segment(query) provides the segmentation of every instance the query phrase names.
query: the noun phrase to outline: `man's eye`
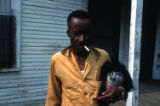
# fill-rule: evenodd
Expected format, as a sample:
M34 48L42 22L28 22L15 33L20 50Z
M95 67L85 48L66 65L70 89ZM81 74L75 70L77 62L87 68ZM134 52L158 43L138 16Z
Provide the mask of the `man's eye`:
M77 32L78 33L72 33L76 36L79 36L81 34Z
M76 36L80 36L82 33L85 37L85 35L89 35L91 33L88 31L84 31L86 32L74 32L72 33Z

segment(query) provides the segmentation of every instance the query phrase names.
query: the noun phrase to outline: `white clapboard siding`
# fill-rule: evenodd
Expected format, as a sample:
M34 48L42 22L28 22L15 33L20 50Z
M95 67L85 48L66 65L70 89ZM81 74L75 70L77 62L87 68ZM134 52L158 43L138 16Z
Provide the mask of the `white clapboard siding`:
M70 40L66 37L68 36L63 36L55 34L54 35L54 36L48 34L48 32L46 32L46 35L30 34L23 33L22 38L25 39L25 38L28 39L46 39L46 38L50 39L54 39L55 41L55 39L60 40ZM57 43L58 43L58 42L57 41ZM53 46L54 46L54 45L53 44Z
M8 84L9 85L14 84L16 86L15 82L16 83L21 83L22 84L28 82L37 82L39 80L45 81L49 78L43 78L42 76L42 78L39 76L35 76L34 78L30 79L28 79L28 77L32 77L33 76L29 76L29 74L27 78L22 78L16 79L15 78L15 77L11 79L15 79L13 80L12 80L8 82L6 82L0 81L1 83L0 87L4 87L2 85ZM6 80L6 78L3 78L3 80ZM46 73L44 72L46 71L42 72L42 73ZM46 76L47 76L47 75L46 74ZM20 81L20 79L21 79L21 80ZM22 87L23 87L23 86L22 85ZM1 91L1 90L0 89L0 91ZM2 93L1 92L1 94L2 94Z
M49 66L36 66L32 67L22 67L21 69L22 71L35 70L35 71L44 69L45 70L49 70Z
M30 55L26 54L28 55L21 55L22 57L22 59L27 59L25 58L30 59L34 59L43 58L47 58L47 59L51 57L48 55ZM53 54L55 53L54 51ZM22 67L21 66L21 68L22 68Z
M44 106L48 85L48 81L50 65L50 59L52 55L68 46L70 43L69 39L66 34L67 24L67 17L70 12L77 9L88 10L88 0L22 0L21 11L21 41L20 47L21 45L21 68L20 72L0 73L0 106Z
M1 78L2 80L7 80L8 78L13 80L14 79L14 80L17 80L17 79L27 79L27 78L41 78L42 76L48 76L48 73L46 73L46 70L45 71L39 71L40 69L39 70L33 70L34 72L32 73L32 71L29 70L28 71L24 71L23 73L18 75L17 74L14 74L12 75L12 74L9 74L9 75L5 76L6 74L0 74L4 76L1 76ZM4 82L4 83L7 83L10 82L10 80L8 82ZM41 70L43 70L42 68ZM3 87L2 85L1 87ZM36 73L36 72L38 72ZM13 75L14 75L14 76ZM15 84L16 84L16 83Z
M70 11L77 9L81 9L86 7L88 6L82 5L84 4L80 5L73 5L67 4L64 2L65 3L60 3L52 1L45 0L47 1L41 0L23 0L22 3L23 4L36 6L46 8L58 9L65 10L72 10Z
M34 41L36 43L45 43L50 42L54 42L58 41L56 42L67 44L70 42L65 40L60 40L58 39L55 41L55 39L50 39L46 41L46 39L28 39L26 38L22 40L22 42L27 43L32 43ZM34 48L30 47L34 50L37 49L38 50L42 48L38 48L32 47ZM44 49L48 50L48 48L45 48L41 47ZM29 47L28 49L30 49ZM26 48L27 48L27 47L26 46ZM22 49L23 49L23 48L22 47ZM25 49L25 48L24 47L24 49ZM53 48L52 47L52 49L53 49Z
M58 32L64 32L65 34L66 30L67 29L64 29L60 28L62 29L51 27L52 28L48 27L35 27L29 26L31 27L27 26L23 26L23 30L31 30L38 31L51 32L53 31Z
M42 91L42 92L45 91L47 88L46 86L45 89L42 89L42 86L40 85L39 86L27 86L27 87L19 87L17 88L16 86L15 88L2 89L2 90L0 90L0 92L3 92L1 93L1 96L12 96L13 95L23 94L23 92L27 92L27 93L36 93L36 92ZM6 98L4 97L4 98ZM40 79L39 79L40 80ZM7 91L8 91L8 92ZM7 92L7 93L6 93Z
M41 35L45 36L46 35L51 35L51 36L55 35L60 37L64 36L66 38L68 37L64 35L66 35L63 31L61 32L56 32L56 30L54 34L51 32L45 31L47 32L43 31L29 30L22 30L22 34L25 34L34 35L32 36L39 35L37 36ZM26 37L29 35L25 36L27 35L22 35ZM35 24L36 24L36 23L35 22ZM23 29L23 28L22 27L22 29Z
M66 24L65 26L52 24L40 23L36 23L36 24L33 22L23 22L22 25L23 26L38 27L41 27L39 28L43 27L47 28L45 27L52 28L61 28L64 29L62 28L66 29L67 28Z
M56 45L58 47L65 47L67 45L62 43L62 44L46 43L22 43L21 46L28 47L55 47L51 45ZM44 50L43 52L45 52ZM55 41L55 43L56 43L56 42ZM23 52L22 51L22 53L23 53Z
M23 19L25 23L25 19L28 23L28 21L36 23L43 23L52 24L65 25L66 23L66 21L58 20L50 20L42 19L34 18L30 18L22 17L22 21Z
M18 102L14 103L14 105L19 106L44 106L45 105L43 101L43 99L39 99L38 101L36 100L31 101L31 100L28 102ZM12 102L11 104L7 104L7 106L13 106ZM44 98L45 98L45 97L44 96ZM42 101L41 102L41 100L42 100ZM30 102L31 102L31 103L30 104Z
M5 105L8 106L8 104L12 104L12 106L17 106L17 104L15 103L20 102L24 105L23 106L28 102L30 102L34 103L34 101L39 100L41 101L46 98L45 97L44 95L47 93L43 92L45 93L41 92L41 93L27 94L24 95L23 93L22 97L20 94L17 98L15 95L15 98L4 100L0 102L0 105L3 106ZM36 98L33 96L34 94L36 97ZM22 106L21 104L20 106ZM37 106L36 104L35 106Z

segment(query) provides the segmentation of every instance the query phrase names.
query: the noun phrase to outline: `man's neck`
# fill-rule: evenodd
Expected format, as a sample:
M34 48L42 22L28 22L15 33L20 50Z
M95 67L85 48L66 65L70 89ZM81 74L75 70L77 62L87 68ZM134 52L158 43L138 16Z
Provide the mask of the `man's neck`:
M76 59L76 60L83 61L87 59L88 55L84 57L80 57L75 54L74 55Z
M89 52L86 52L86 53L82 55L76 54L78 53L74 50L73 49L73 53L76 59L81 60L86 60L87 56L88 58Z
M86 58L87 60L88 55L83 57L80 57L75 54L74 53L75 59L76 61L80 70L84 70L85 64Z

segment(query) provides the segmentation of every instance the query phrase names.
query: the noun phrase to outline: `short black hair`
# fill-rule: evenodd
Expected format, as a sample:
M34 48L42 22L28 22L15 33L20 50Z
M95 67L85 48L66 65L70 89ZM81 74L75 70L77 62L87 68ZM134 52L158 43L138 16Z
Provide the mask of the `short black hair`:
M69 29L70 25L71 20L73 17L81 19L90 19L88 12L87 12L83 10L76 10L72 12L71 12L67 18L67 25Z

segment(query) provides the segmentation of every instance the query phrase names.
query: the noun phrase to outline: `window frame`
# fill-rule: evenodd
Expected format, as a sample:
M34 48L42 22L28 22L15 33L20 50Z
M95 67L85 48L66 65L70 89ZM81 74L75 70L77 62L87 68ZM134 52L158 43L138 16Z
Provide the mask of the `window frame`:
M20 71L20 62L21 52L20 54L21 48L20 44L21 42L20 43L21 35L21 0L11 0L11 13L15 18L16 25L14 26L16 27L15 30L16 28L15 33L15 39L14 37L15 41L15 46L14 44L15 50L14 49L15 54L14 52L15 56L15 61L13 67L5 68L0 68L0 72L5 72L16 71Z

